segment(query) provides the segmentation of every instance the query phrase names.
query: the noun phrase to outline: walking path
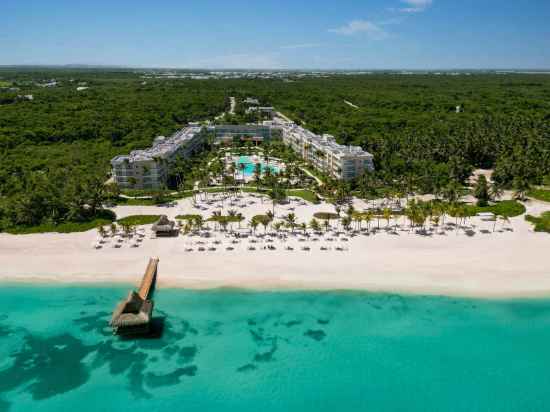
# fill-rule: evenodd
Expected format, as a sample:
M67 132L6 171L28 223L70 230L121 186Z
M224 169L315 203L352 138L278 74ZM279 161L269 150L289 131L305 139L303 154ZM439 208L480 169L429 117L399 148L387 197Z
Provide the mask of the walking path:
M356 109L360 109L358 108L360 107L346 100L344 100L344 103Z

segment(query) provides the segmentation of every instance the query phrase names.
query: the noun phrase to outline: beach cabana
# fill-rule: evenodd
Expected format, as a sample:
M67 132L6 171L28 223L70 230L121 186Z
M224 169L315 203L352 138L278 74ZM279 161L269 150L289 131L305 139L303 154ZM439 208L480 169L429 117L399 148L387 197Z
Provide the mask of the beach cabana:
M174 221L170 221L166 215L162 215L158 221L152 226L152 230L156 235L158 237L164 237L177 236L179 232L176 227L175 229L176 224Z

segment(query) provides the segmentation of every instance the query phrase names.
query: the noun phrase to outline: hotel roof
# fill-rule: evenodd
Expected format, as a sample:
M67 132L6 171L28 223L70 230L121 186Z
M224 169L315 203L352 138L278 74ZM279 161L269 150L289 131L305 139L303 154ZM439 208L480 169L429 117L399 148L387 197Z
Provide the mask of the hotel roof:
M133 162L140 161L148 161L153 160L156 158L166 159L171 157L182 145L190 141L199 133L200 133L202 128L197 126L189 126L177 132L168 138L162 136L156 137L151 147L143 150L134 150L128 155L123 155L115 157L112 161L114 163L119 163L125 161Z

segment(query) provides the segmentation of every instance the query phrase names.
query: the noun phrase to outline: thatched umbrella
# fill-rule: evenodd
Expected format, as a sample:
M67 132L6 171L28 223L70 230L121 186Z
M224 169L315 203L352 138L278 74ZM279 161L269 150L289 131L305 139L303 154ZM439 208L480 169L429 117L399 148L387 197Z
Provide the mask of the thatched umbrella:
M170 221L166 215L162 215L158 221L152 226L152 230L158 235L165 235L169 236L173 235L176 230L174 229L176 225L174 221Z

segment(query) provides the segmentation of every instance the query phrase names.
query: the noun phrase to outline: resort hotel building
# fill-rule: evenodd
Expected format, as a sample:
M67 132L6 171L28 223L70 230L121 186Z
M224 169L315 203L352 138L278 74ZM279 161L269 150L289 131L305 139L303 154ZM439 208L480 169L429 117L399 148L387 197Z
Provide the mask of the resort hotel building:
M200 149L202 145L206 140L207 135L202 127L198 126L191 126L183 129L168 138L161 136L157 137L154 141L152 147L144 150L137 150L133 151L128 155L117 156L111 160L113 178L120 188L150 189L157 189L162 187L166 183L170 166L177 156L187 158Z
M291 122L286 122L280 118L276 118L276 123L281 125L282 131L282 136L284 143L288 145L305 160L309 162L317 169L336 179L347 181L357 177L365 172L374 170L373 155L365 151L360 146L347 146L338 144L333 136L328 134L318 135Z
M231 143L235 138L256 143L275 138L280 138L304 159L320 171L336 179L347 181L357 177L367 171L374 170L373 155L365 151L360 146L347 146L338 144L333 136L326 134L318 135L285 119L276 116L273 121L267 121L260 124L203 126L193 123L168 138L161 136L157 137L150 148L143 150L136 150L127 155L117 156L111 160L113 178L120 188L159 189L167 183L170 168L177 157L187 158L202 149L210 135L216 143Z

